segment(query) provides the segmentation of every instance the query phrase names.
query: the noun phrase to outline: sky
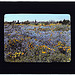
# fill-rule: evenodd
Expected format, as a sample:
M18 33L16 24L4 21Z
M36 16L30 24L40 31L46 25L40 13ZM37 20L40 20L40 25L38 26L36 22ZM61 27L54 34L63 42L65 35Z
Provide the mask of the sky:
M73 74L0 74L1 75L75 75Z
M1 75L75 75L73 74L0 74Z
M39 21L50 21L48 20L52 21L50 20L56 21L65 20L63 19L70 20L70 15L68 14L5 14L4 17L4 23L6 21L10 22L14 20L15 21L19 20L20 22L29 20L30 21L36 21L34 20Z

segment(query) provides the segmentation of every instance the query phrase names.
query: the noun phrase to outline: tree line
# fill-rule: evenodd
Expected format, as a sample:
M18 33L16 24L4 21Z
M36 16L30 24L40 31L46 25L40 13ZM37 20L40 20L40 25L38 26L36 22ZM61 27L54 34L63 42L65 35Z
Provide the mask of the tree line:
M64 25L70 24L69 25L72 23L68 20L65 20L65 19L61 21L55 21L57 22L53 21L48 21L44 22L46 21L41 22L37 22L36 20L32 22L31 22L28 20L23 22L19 22L19 19L16 23L16 21L8 22L4 22L4 24L27 24L25 25L29 24L33 24L38 25L39 23L47 25L52 23L55 24L60 23Z

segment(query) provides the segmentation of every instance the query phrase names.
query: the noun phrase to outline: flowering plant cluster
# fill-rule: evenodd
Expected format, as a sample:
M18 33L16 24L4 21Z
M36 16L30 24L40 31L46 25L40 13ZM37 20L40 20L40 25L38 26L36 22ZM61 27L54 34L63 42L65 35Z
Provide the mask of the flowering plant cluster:
M14 28L12 28L12 25L9 25L6 29L5 27L4 34L4 57L6 62L70 62L71 60L71 42L70 25L65 25L67 26L61 25L54 25L56 24L45 25L41 26L43 25L32 25L28 24L30 25L14 25Z

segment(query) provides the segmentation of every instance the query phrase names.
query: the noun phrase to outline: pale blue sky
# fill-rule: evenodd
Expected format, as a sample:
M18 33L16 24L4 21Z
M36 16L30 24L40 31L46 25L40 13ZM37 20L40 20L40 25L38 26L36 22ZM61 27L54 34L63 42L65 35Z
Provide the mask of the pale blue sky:
M67 19L65 20L70 20L70 15L68 14L5 14L4 17L4 22L7 21L11 21L15 20L15 21L19 20L20 22L23 21L29 20L30 21L34 21L36 19L38 21L50 21L48 20L52 21L51 20L57 21Z

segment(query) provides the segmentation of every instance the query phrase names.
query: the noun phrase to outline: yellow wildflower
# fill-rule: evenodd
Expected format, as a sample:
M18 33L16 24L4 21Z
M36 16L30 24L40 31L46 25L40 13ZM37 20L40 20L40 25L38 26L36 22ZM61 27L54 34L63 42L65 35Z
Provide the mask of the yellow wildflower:
M18 40L16 39L16 41L20 41Z
M54 51L56 50L54 49L50 49Z
M60 41L59 40L58 45L61 45L62 42Z
M17 54L19 54L18 52Z
M11 57L14 58L14 56Z
M23 51L22 54L23 55L24 55Z
M65 51L65 48L62 49Z
M48 48L48 49L52 50L49 48Z
M71 58L68 59L71 60Z
M57 46L59 45L54 45Z
M47 46L44 47L49 48Z
M51 35L52 37L52 34Z
M40 32L39 34L41 34Z
M69 52L70 49L71 48L67 49Z
M10 53L12 52L8 52L8 56Z
M14 39L14 43L17 43L15 41Z
M64 46L62 43L61 46Z
M5 48L7 48L7 45L5 43Z
M44 51L42 51L42 53L47 53Z
M23 38L20 39L23 40Z
M67 47L70 48L70 46Z
M8 34L9 37L11 34Z
M30 48L29 50L31 50Z
M12 45L14 45L13 43Z
M8 55L10 54L5 54Z
M62 32L59 33L62 34Z
M51 41L51 39L48 40Z
M62 48L62 46L58 47L61 48Z
M59 42L58 45L61 45Z
M34 40L37 41L37 39Z
M36 46L38 46L37 44Z
M67 48L66 46L65 48Z
M14 53L17 54L17 52Z
M35 53L38 54L38 53L39 52Z
M11 41L10 39L9 42Z
M68 53L68 50L67 51Z
M21 52L18 53L21 54Z
M15 31L16 33L18 32L16 31Z
M54 48L56 47L54 46L53 46Z
M58 43L62 43L60 40Z
M27 49L26 47L25 49Z
M16 59L16 54L15 57Z

